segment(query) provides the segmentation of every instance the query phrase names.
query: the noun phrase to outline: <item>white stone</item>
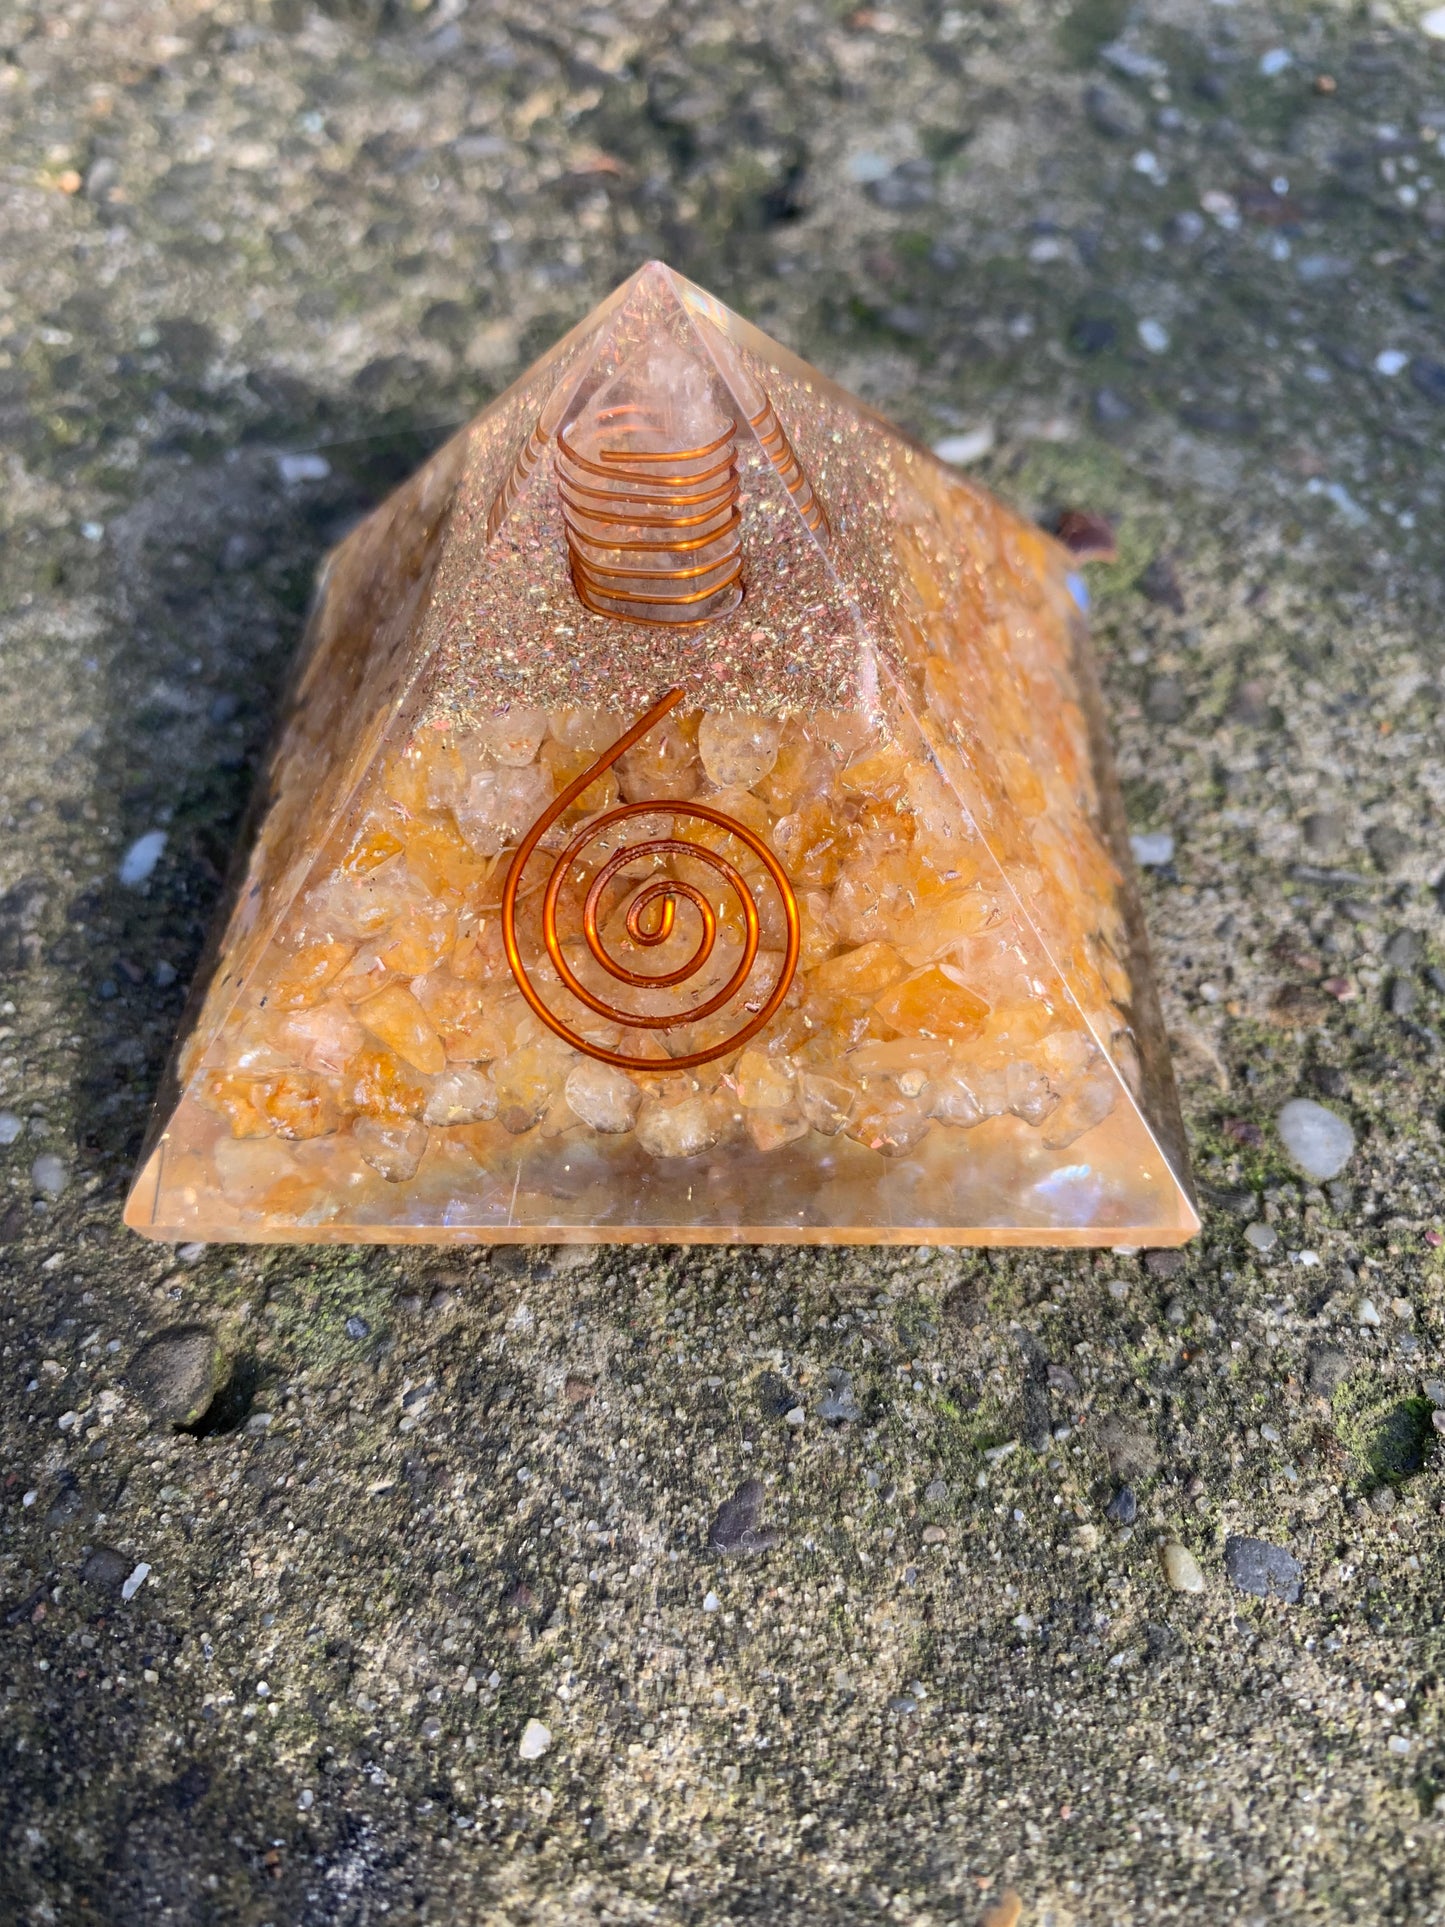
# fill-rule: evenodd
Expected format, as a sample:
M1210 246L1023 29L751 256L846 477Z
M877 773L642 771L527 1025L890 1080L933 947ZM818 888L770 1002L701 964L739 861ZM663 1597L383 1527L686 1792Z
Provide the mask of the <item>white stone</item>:
M1410 357L1407 353L1398 349L1384 349L1375 357L1373 366L1376 372L1388 378L1392 378L1402 372L1408 365Z
M955 466L963 466L980 459L991 451L995 442L995 432L992 425L985 423L971 430L944 437L933 444L933 453L942 461Z
M720 712L710 712L705 715L699 730L698 745L704 768L710 780L720 788L736 786L749 789L772 769L777 759L780 737L780 727L773 719Z
M721 1603L715 1592L710 1591L704 1596L703 1610L710 1613L718 1611Z
M719 1122L712 1107L702 1097L694 1097L673 1105L650 1102L640 1109L635 1125L637 1140L649 1154L656 1157L681 1157L694 1156L711 1146L718 1136Z
M552 782L546 769L535 763L522 768L502 766L481 768L471 778L464 798L454 809L458 827L479 855L493 856L517 842L552 798Z
M1259 73L1266 78L1276 77L1293 66L1293 55L1289 50L1282 48L1274 48L1262 55L1259 61Z
M293 1013L285 1022L283 1034L287 1048L294 1049L304 1067L326 1074L339 1074L365 1042L363 1032L345 1003L336 998L309 1009Z
M1379 1328L1382 1322L1380 1315L1372 1300L1366 1298L1361 1300L1357 1310L1357 1321L1362 1327Z
M1164 325L1156 319L1146 318L1139 322L1137 331L1140 342L1150 353L1164 353L1170 345L1170 336Z
M892 163L883 155L871 150L863 150L851 155L846 164L846 170L849 180L858 185L868 185L884 179L891 171Z
M133 888L138 887L149 880L166 848L168 839L166 831L152 830L137 838L126 851L119 868L118 877L122 885Z
M55 1153L43 1153L34 1160L31 1170L31 1179L36 1190L48 1197L59 1197L69 1184L69 1172L63 1160Z
M592 1129L607 1133L621 1133L631 1129L641 1101L641 1091L621 1069L597 1061L585 1059L578 1062L568 1074L564 1087L564 1097L573 1114Z
M1430 10L1423 15L1420 22L1420 28L1425 35L1433 39L1445 41L1445 7L1438 7Z
M1167 832L1146 832L1132 835L1130 839L1131 848L1136 862L1142 867L1160 867L1172 861L1175 851L1175 840L1172 834Z
M1265 1223L1257 1222L1249 1225L1244 1234L1247 1242L1259 1252L1266 1253L1274 1249L1278 1242L1278 1233L1273 1227Z
M553 1736L549 1728L537 1718L529 1718L523 1730L518 1747L519 1757L524 1761L535 1761L547 1753L553 1744Z
M22 1121L15 1113L8 1111L0 1111L0 1147L10 1146L18 1139L24 1129Z
M121 1595L123 1600L129 1601L145 1582L151 1571L150 1564L140 1561L122 1584Z
M487 721L480 726L478 733L498 762L509 767L524 767L534 760L547 730L547 716L543 710L516 706L500 717Z
M365 1115L355 1118L351 1132L362 1157L389 1182L408 1182L415 1174L427 1147L428 1133L424 1124L413 1121L397 1125L387 1124Z
M280 454L276 459L277 469L283 482L290 485L306 482L315 482L327 479L331 473L330 462L324 457L315 453Z
M1131 44L1128 40L1122 38L1101 47L1099 58L1108 66L1130 79L1138 81L1163 81L1167 79L1169 70L1164 62Z
M1160 1559L1166 1581L1171 1589L1180 1592L1199 1593L1205 1590L1204 1575L1193 1555L1179 1542L1169 1542L1161 1548Z
M1354 1132L1349 1123L1335 1112L1309 1099L1295 1099L1287 1103L1278 1114L1277 1126L1281 1140L1297 1169L1318 1182L1334 1178L1348 1163L1355 1149Z
M469 1124L494 1118L498 1107L498 1097L493 1081L487 1072L464 1065L441 1073L432 1085L423 1115L426 1124L441 1126Z
M857 1092L852 1086L821 1073L801 1072L798 1079L799 1098L803 1114L811 1128L824 1135L836 1135L844 1128L856 1102ZM976 1115L968 1121L976 1121Z

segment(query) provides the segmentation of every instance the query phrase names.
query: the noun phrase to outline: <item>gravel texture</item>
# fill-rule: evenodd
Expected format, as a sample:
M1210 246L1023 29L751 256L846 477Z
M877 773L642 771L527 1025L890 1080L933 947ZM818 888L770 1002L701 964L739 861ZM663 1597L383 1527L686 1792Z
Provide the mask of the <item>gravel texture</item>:
M1442 1372L1442 574L1445 45L1413 4L1014 0L966 7L350 0L11 0L0 19L0 1269L0 1793L6 1921L214 1927L899 1919L928 1923L1441 1923L1445 1918L1441 1463L1432 1396ZM154 1248L121 1232L118 1207L323 550L447 432L648 255L664 255L1041 519L1081 509L1113 526L1118 560L1089 565L1104 673L1207 1225L1177 1266L1124 1257L886 1252L408 1252ZM1275 1119L1303 1098L1347 1121L1353 1151L1321 1185L1292 1168ZM1162 1545L1197 1561L1203 1592L1169 1590ZM1226 1541L1249 1547L1262 1592L1226 1576Z

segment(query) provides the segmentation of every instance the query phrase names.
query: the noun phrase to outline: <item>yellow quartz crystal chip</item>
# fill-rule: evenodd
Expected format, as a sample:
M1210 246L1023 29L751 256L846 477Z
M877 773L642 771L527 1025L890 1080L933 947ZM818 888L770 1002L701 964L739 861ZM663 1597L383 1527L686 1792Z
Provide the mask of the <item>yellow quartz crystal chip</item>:
M294 697L266 773L260 829L171 1071L125 1212L128 1224L163 1240L618 1241L1179 1244L1199 1228L1070 555L698 289L657 263L639 271L347 539L327 563Z

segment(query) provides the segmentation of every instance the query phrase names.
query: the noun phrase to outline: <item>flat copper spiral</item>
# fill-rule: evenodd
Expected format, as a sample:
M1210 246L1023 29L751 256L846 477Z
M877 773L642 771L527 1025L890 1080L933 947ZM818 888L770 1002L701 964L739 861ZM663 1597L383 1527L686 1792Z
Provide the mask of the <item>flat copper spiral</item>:
M581 983L564 956L558 928L558 899L573 864L587 845L631 818L665 813L712 823L743 843L764 865L780 897L788 931L782 970L762 1006L734 1034L716 1045L666 1059L642 1058L589 1042L549 1009L529 977L521 955L516 926L517 899L525 867L544 836L583 791L639 741L684 698L681 688L670 691L556 798L525 834L508 872L501 907L503 941L512 974L531 1009L557 1036L588 1056L629 1071L692 1068L732 1052L756 1035L780 1007L796 972L800 949L800 919L794 892L778 860L761 837L740 822L702 803L630 803L584 823L554 862L544 891L541 918L543 940L550 962L569 992L596 1015L632 1028L664 1031L699 1021L724 1007L744 987L757 959L761 935L757 908L743 875L719 853L675 835L621 844L598 870L588 888L582 911L582 934L591 957L615 981L634 987L657 989L685 984L704 967L717 941L717 914L704 892L683 878L662 876L645 885L634 897L624 921L629 937L643 948L662 944L673 932L679 900L692 905L702 930L692 954L676 970L651 976L631 970L608 956L598 926L599 902L615 875L642 856L684 856L707 864L734 894L746 925L742 956L725 984L705 1001L667 1016L640 1015L612 1006Z
M579 598L591 612L616 619L674 626L691 626L713 621L735 609L742 599L741 521L734 424L728 421L711 441L696 447L655 450L636 446L639 438L656 432L648 412L632 402L602 410L593 432L616 440L599 448L595 458L581 454L564 429L558 434L556 472L574 584Z

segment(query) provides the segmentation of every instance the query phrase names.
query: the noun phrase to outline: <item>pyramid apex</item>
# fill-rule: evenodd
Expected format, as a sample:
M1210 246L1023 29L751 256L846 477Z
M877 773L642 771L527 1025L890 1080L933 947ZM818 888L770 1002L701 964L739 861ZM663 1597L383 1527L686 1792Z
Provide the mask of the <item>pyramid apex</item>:
M664 260L654 256L642 263L621 285L626 286L651 282L676 292L689 285L686 278Z

